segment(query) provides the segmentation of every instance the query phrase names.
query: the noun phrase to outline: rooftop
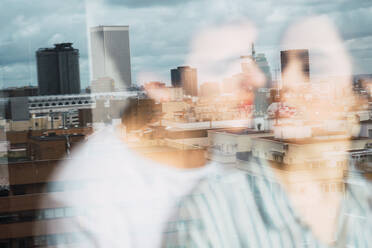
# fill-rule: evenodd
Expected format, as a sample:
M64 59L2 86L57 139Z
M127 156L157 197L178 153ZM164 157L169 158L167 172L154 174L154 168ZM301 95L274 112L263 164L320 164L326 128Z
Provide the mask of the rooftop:
M31 139L39 141L51 141L62 140L66 140L66 136L66 135L52 135L51 134L47 136L32 136ZM80 137L84 137L86 135L82 134L73 134L71 135L67 135L68 136Z
M91 32L104 31L129 31L129 25L98 25L100 26L91 27L90 30Z
M214 130L211 132L222 133L226 133L238 135L242 135L257 134L265 134L272 133L269 131L261 131L253 129L247 128L221 128L223 129Z
M214 121L194 122L182 123L167 121L163 121L162 124L166 126L166 130L173 131L183 131L194 130L219 129L224 128L228 129L233 128L247 128L248 125L249 127L250 121L248 120L227 120L225 121Z
M284 143L293 144L304 145L308 144L323 143L339 141L354 140L367 140L371 138L361 137L349 137L345 135L343 136L339 135L337 136L319 136L307 138L298 139L280 139L273 137L275 136L264 137L260 137L260 139L270 140L272 141Z

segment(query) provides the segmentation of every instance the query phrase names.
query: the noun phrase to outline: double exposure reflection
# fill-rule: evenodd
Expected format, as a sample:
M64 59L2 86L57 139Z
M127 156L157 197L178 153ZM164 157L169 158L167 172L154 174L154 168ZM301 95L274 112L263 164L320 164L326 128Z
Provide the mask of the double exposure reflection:
M321 4L310 1L229 1L221 0L189 1L100 0L53 2L4 1L6 25L1 26L0 49L0 143L0 247L286 247L368 247L371 242L371 179L372 133L371 96L372 82L370 52L369 21L371 4L361 0L346 4L333 1Z

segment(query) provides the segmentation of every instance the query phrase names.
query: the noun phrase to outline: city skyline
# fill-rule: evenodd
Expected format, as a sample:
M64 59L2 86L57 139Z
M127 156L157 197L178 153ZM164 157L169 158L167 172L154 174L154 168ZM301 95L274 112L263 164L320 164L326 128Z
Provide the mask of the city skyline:
M208 6L209 1L198 2L190 1L173 5L166 1L159 4L147 1L145 7L142 1L134 4L132 2L120 3L113 1L105 1L103 5L91 0L87 5L70 0L66 5L53 14L57 16L72 16L72 18L55 18L53 22L48 11L56 7L55 3L34 3L42 12L29 11L22 15L13 13L18 9L27 8L33 9L26 2L10 3L11 10L10 27L2 27L5 34L0 41L0 54L2 58L0 72L0 79L1 87L21 86L30 84L37 85L34 51L41 47L46 47L59 42L73 42L75 47L81 51L81 83L83 89L89 85L88 39L87 34L89 27L106 24L115 25L130 25L131 31L132 70L134 83L141 83L151 80L163 81L169 84L170 80L169 69L181 65L187 64L186 58L190 51L190 45L192 37L201 30L225 23L237 23L250 19L257 27L259 35L256 42L257 50L265 54L273 71L279 66L280 37L287 25L297 19L306 11L308 15L327 14L336 25L353 60L353 74L372 73L371 47L370 43L371 35L367 25L370 17L371 4L366 1L355 1L351 4L330 2L321 6L312 1L296 3L291 18L287 17L283 7L288 6L288 0L278 4L274 4L274 11L264 4L250 3L256 7L258 14L250 15L247 5L239 3L234 4L220 1L208 10L202 23L197 22L199 13L194 11L197 7ZM152 23L142 18L135 17L149 15L158 22ZM181 9L187 18L175 18ZM180 29L181 25L188 25L188 30ZM229 16L237 17L232 20ZM165 36L172 32L172 36ZM210 16L212 12L216 17ZM264 17L259 17L258 12Z

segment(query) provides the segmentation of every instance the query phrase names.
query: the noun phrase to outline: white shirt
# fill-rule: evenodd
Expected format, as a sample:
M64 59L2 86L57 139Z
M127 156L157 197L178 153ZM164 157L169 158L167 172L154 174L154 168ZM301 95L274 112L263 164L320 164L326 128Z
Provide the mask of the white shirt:
M88 231L94 234L88 236L88 241L100 247L157 247L161 245L162 234L167 221L174 212L177 202L184 196L190 192L193 188L203 177L216 171L218 166L211 164L195 169L179 169L158 164L142 157L130 150L120 138L114 127L108 127L90 136L87 142L81 145L72 155L72 159L66 161L55 175L55 180L78 180L82 179L84 183L81 190L67 192L59 196L54 196L55 200L61 202L65 205L82 208L81 213L75 224L83 231Z

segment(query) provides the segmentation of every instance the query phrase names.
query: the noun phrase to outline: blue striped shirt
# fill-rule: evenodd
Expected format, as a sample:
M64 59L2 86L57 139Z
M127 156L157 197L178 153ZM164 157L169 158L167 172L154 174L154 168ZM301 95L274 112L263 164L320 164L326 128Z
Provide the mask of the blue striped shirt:
M293 210L283 189L274 179L272 172L268 166L259 166L263 176L258 178L244 172L239 171L223 176L215 176L203 181L192 194L186 197L179 205L179 210L176 220L169 222L165 237L164 247L289 247L372 247L372 231L370 198L371 186L367 181L360 179L356 182L346 184L346 190L345 195L338 218L338 228L332 244L326 244L321 242L315 237L310 229Z

